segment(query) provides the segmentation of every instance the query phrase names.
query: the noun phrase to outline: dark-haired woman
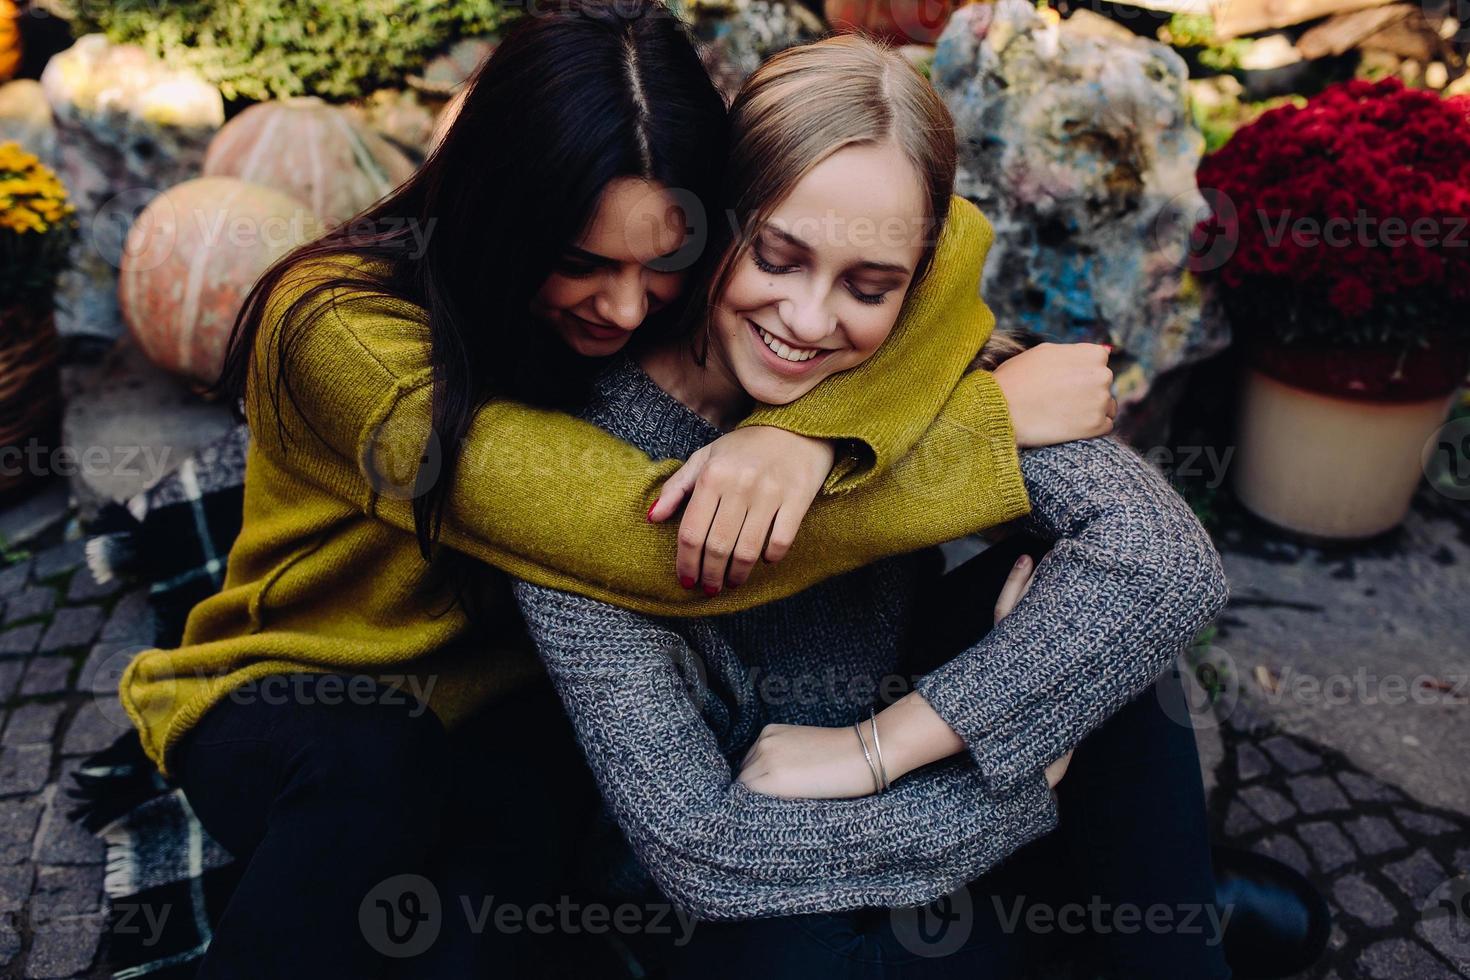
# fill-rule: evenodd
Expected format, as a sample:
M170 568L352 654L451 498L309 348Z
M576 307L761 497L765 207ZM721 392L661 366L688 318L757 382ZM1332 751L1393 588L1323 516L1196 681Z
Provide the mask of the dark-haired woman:
M530 929L499 931L484 898L523 909L556 895L568 841L596 800L565 720L493 569L659 614L734 611L794 593L831 574L988 527L1026 511L1015 447L1103 433L1110 427L1107 371L1097 347L1051 348L1021 356L994 374L963 374L993 322L975 288L989 230L982 220L945 239L934 259L947 270L916 290L884 353L790 407L760 413L676 470L555 409L575 403L603 357L665 335L679 316L684 269L699 257L699 204L712 200L726 150L724 109L678 22L657 4L619 2L542 10L518 23L476 77L450 135L413 179L362 217L285 259L257 284L237 326L221 387L242 400L252 429L243 521L223 590L192 610L180 648L142 652L123 676L119 693L153 761L179 781L203 824L244 866L201 969L203 977L377 976L395 956L432 950L412 963L415 976L471 973L457 944L476 928L508 945L490 952L502 974L514 975ZM755 561L782 559L801 525L804 546L752 579ZM435 868L438 905L414 888ZM679 530L659 524L688 496ZM888 472L900 457L924 480Z

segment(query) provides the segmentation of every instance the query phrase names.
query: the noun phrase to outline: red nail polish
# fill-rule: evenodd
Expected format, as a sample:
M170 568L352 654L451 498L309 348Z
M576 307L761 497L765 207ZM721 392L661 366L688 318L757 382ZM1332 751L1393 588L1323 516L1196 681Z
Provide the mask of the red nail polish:
M718 594L720 590L719 586L704 585L704 591L707 597L712 597Z
M692 576L682 575L679 578L680 586L686 589L691 589L695 584L696 579Z

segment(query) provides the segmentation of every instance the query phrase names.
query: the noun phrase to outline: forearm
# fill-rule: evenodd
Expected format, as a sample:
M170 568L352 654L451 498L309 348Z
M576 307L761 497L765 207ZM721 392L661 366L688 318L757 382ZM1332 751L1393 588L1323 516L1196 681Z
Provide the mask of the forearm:
M1089 440L1025 453L1021 462L1033 500L1033 529L1057 542L1039 564L1029 593L980 643L920 680L917 691L960 737L994 793L1005 794L1044 769L1125 704L1142 694L1218 613L1228 593L1218 554L1192 512L1164 480L1132 451L1110 440Z
M724 918L833 910L868 905L897 905L924 902L986 871L1003 857L1055 826L1054 801L1040 778L1001 798L987 800L976 768L963 758L918 773L886 794L851 800L790 800L756 794L737 784L711 730L698 712L676 663L690 652L682 639L660 624L590 600L519 583L515 593L611 812L656 882L673 898L705 917ZM705 655L712 672L722 655L716 650Z

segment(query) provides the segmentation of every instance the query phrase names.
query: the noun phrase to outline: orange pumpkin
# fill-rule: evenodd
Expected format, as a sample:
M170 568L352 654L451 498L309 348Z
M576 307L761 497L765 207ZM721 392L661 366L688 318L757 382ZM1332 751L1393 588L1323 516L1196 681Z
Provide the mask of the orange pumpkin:
M831 27L838 32L861 31L893 45L921 44L935 44L955 9L962 5L963 0L825 0L824 13Z
M0 84L14 77L19 67L22 55L21 38L19 30L19 11L13 0L0 0Z
M415 168L406 155L343 110L313 97L302 97L253 105L226 124L211 142L203 167L204 176L234 177L266 186L302 200L330 226L345 222L410 177Z
M320 221L299 201L272 189L232 178L205 177L178 184L154 199L135 220L127 237L120 267L119 302L125 321L140 348L154 362L165 369L205 383L216 381L234 320L255 280L280 256L318 234Z

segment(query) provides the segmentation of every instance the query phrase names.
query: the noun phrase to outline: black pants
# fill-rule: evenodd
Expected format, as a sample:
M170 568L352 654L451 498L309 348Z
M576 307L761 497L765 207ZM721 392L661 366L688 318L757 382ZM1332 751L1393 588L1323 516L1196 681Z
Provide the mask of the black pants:
M922 911L878 909L697 925L688 941L651 947L668 980L948 980L993 980L1015 976L1064 947L1083 968L1126 980L1223 980L1230 976L1220 941L1202 783L1194 737L1177 676L1168 675L1078 745L1059 790L1059 830L1016 853L999 868ZM1039 558L1046 546L1033 539L1013 537L938 580L927 592L908 668L920 671L953 655L988 631L996 598L1014 560L1023 551Z
M244 863L242 877L220 920L199 975L205 979L236 978L521 977L545 957L547 938L524 928L496 928L496 911L556 901L567 878L571 848L598 805L595 785L555 694L547 686L486 711L449 736L426 708L358 679L356 697L345 697L353 682L314 674L278 678L279 686L228 698L210 710L181 745L174 768L188 799L207 831Z

